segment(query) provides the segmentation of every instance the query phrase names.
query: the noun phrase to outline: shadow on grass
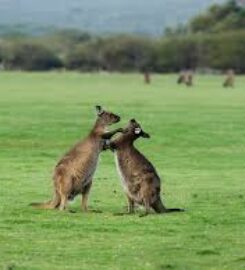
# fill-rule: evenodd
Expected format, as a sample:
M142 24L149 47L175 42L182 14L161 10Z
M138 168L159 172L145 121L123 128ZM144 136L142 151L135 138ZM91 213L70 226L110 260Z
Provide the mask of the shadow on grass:
M217 251L209 249L206 249L196 252L196 254L201 255L217 255L221 254Z

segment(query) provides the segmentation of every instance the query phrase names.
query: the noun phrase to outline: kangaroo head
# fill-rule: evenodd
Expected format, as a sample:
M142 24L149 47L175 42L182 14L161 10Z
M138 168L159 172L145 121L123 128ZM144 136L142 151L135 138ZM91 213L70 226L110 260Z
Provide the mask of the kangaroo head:
M103 126L107 126L111 125L120 121L120 116L117 115L111 112L106 111L100 106L98 105L94 108L96 108L97 116L99 124Z
M143 130L139 123L134 119L131 119L128 124L126 128L124 130L124 134L122 135L129 136L134 140L135 140L140 137L146 138L150 138L150 135L144 131Z
M150 135L144 131L143 130L140 125L135 119L131 119L128 124L123 130L121 134L115 139L109 143L109 147L112 151L116 149L126 149L124 148L128 145L132 145L132 143L140 137L146 138L150 138Z

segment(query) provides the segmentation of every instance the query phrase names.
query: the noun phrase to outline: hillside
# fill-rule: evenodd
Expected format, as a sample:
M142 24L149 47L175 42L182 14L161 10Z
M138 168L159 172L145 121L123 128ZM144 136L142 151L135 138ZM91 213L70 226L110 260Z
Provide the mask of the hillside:
M94 1L82 0L41 0L14 0L10 1L6 0L0 0L0 32L16 31L20 31L24 33L37 33L59 28L73 28L96 33L102 33L125 32L158 35L162 34L164 29L169 26L175 26L181 23L187 22L187 20L201 12L211 4L224 2L224 0L156 0L151 1L139 0L98 0Z

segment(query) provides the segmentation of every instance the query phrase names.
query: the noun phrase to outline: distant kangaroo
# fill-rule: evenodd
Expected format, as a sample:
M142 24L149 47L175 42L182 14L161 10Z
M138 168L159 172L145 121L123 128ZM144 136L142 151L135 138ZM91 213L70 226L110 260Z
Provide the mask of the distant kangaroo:
M133 214L135 203L145 207L145 215L149 214L151 207L158 213L164 213L178 211L185 211L179 208L167 209L163 204L160 197L160 189L161 191L160 179L154 167L143 154L138 151L132 143L140 137L147 138L151 137L147 133L143 131L140 125L133 119L132 119L122 133L116 139L107 142L107 147L116 152L115 153L115 158L119 174L126 194L128 199L128 212Z
M193 84L193 76L192 72L188 72L186 75L186 82L185 80L186 86L192 86Z
M193 76L192 72L188 71L182 71L179 76L177 82L179 84L185 83L187 87L188 86L192 86L193 84Z
M96 106L97 118L94 126L88 136L83 140L79 142L67 152L57 164L54 170L53 178L54 186L54 196L52 200L46 203L32 203L31 205L39 208L52 209L58 208L63 211L66 208L68 200L72 200L77 194L82 194L82 198L81 207L83 211L87 211L87 204L89 192L92 184L92 179L97 166L99 155L103 148L106 139L110 139L116 133L123 130L119 129L107 133L107 127L112 124L120 121L120 117L117 115L103 110L100 106Z
M234 87L234 79L235 75L234 74L234 70L231 69L227 71L225 80L223 84L223 87Z
M145 71L144 74L144 80L145 84L150 84L151 82L151 76L149 71Z
M179 75L177 82L179 84L181 84L185 82L185 72L182 71Z

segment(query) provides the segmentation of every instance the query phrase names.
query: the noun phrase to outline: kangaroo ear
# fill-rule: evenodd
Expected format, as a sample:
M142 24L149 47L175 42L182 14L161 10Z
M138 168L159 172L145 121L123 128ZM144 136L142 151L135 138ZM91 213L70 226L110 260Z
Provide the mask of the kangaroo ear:
M142 131L141 128L138 127L134 129L134 133L137 135L139 135L141 132Z
M101 115L103 112L103 110L101 106L100 105L96 105L95 107L97 114L97 115Z

